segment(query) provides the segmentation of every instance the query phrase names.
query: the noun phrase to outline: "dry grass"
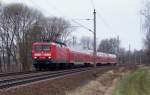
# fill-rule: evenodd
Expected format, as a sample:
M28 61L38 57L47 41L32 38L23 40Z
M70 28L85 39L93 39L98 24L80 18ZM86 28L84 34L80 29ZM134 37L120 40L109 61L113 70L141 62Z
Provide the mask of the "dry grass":
M113 95L150 95L150 68L145 67L141 69L140 69L126 77L120 81L116 89L117 90L115 90Z
M124 70L125 69L118 69L121 71L117 73L114 72L116 72L115 70L111 70L100 76L95 80L92 81L88 83L88 84L78 88L74 91L68 92L66 92L66 95L112 95L112 93L115 88L118 78L121 78L119 77L123 76L129 72L120 72Z

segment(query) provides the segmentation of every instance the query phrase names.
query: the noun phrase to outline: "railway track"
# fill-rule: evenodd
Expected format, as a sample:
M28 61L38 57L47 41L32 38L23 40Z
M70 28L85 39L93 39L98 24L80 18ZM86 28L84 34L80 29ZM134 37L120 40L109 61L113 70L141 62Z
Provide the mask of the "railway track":
M28 73L27 72L17 73L19 74L15 73L12 73L12 75L10 74L9 76L9 74L2 76L0 76L0 89L8 88L13 87L20 85L26 84L29 83L38 81L42 80L55 78L62 77L66 75L77 73L87 71L94 70L94 68L92 67L88 67L84 68L81 68L71 69L56 71L35 72L36 71ZM124 66L126 66L133 67L137 65L119 65L117 66L101 66L99 67L98 65L97 69L103 70L121 67Z
M60 71L55 71L51 72L47 71L49 72L41 72L34 74L35 73L30 74L18 75L14 75L10 77L10 76L1 77L0 80L0 89L8 88L24 84L33 82L42 80L47 79L60 77L71 74L80 72L92 70L94 68L89 67L88 68L84 68L72 69Z
M0 73L0 79L1 77L12 76L25 74L35 73L39 73L36 71L28 71L24 72L19 72L7 73Z

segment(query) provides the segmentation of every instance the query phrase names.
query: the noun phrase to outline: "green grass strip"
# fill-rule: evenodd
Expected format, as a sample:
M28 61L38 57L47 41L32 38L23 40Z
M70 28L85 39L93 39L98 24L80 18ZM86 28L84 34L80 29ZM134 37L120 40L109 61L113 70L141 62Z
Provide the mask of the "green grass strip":
M113 94L114 95L150 95L150 70L148 69L140 69L138 70L122 79L123 80L120 80Z

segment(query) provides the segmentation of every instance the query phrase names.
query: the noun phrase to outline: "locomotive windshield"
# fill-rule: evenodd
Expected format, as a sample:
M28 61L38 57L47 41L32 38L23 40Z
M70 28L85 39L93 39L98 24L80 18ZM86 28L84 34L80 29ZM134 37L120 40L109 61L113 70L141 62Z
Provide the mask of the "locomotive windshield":
M41 50L45 51L49 51L50 50L50 46L48 45L35 45L34 48L35 51L41 51Z

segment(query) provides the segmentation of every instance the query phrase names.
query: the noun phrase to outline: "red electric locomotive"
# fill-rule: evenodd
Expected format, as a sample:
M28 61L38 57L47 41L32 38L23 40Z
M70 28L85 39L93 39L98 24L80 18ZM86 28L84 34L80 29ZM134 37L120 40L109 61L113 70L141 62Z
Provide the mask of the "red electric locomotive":
M93 64L93 55L92 51L83 51L85 50L80 51L67 48L65 44L61 43L47 42L34 42L32 46L32 57L34 62L33 64L35 68L41 70L42 68L47 69L45 68L63 67L67 66L69 67L75 65L84 65L88 66ZM106 63L112 64L116 64L116 57L115 55L102 53L98 53L96 59L97 64L108 64Z
M64 65L65 63L69 63L70 60L68 59L70 59L69 50L65 45L66 44L59 44L52 42L48 43L50 42L35 42L34 44L33 42L32 49L32 56L34 63L35 64L33 64L36 69L49 68L59 65Z

